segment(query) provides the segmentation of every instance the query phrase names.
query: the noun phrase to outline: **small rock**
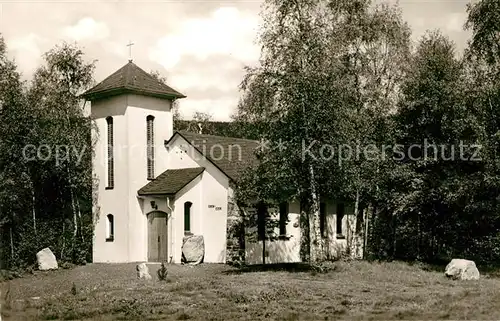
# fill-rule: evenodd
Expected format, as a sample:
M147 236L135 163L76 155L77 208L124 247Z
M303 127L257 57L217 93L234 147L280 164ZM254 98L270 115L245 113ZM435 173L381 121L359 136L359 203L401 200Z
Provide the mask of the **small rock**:
M137 277L140 279L151 280L152 278L150 274L149 275L149 270L146 264L145 263L141 263L136 266L137 273Z
M445 276L458 280L479 280L480 274L476 266L474 261L467 260L463 259L454 259L445 267Z
M55 256L52 251L48 248L44 248L44 249L40 251L36 254L38 265L38 269L43 271L45 270L49 270L58 269L58 264Z

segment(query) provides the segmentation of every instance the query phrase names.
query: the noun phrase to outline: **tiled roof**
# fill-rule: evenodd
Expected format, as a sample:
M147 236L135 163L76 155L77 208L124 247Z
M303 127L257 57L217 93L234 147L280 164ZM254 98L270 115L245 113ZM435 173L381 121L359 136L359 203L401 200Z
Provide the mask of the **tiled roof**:
M258 139L258 132L260 132L259 127L262 125L258 122L227 121L205 121L201 124L194 120L190 120L174 119L174 130L179 131L186 131L196 133L200 132L200 124L204 134L245 139Z
M167 170L158 176L158 177L147 184L138 191L138 195L142 196L149 195L174 195L204 171L204 168L199 167L197 168L193 168L175 169Z
M132 93L161 98L175 99L176 98L185 98L186 96L159 81L148 73L140 68L131 61L128 62L128 63L105 79L94 87L85 92L82 96L86 99L91 101L97 99L119 94L128 93Z
M183 131L176 132L183 137L201 153L206 157L231 179L237 181L245 169L256 164L257 160L255 152L259 146L259 141L228 137L209 135L199 134Z

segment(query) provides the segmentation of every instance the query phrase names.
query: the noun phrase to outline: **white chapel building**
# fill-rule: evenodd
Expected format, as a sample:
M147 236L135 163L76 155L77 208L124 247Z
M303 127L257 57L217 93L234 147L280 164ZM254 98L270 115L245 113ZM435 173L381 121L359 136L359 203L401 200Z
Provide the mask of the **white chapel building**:
M183 241L186 236L203 235L205 251L203 263L226 263L243 247L245 263L263 263L263 243L251 238L241 244L241 237L235 236L233 231L240 210L233 201L233 191L243 170L256 162L255 153L258 141L185 132L174 132L172 108L173 102L186 96L159 81L130 61L125 65L82 95L91 105L91 115L97 125L92 136L96 140L95 153L93 160L93 176L97 183L94 200L94 217L95 223L93 247L93 262L158 262L181 263ZM300 262L300 227L299 220L300 206L297 202L291 201L275 210L278 217L287 216L279 228L283 237L274 241L266 241L265 257L267 263ZM330 253L335 256L347 246L345 237L356 223L351 207L326 200L322 203L323 234Z

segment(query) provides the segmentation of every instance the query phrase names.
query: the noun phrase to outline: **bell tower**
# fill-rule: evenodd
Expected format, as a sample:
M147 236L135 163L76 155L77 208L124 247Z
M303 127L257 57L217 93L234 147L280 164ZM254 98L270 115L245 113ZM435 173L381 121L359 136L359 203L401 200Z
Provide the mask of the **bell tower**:
M126 262L145 261L148 257L141 245L144 241L142 230L147 228L145 219L141 209L142 203L137 197L137 191L148 182L166 170L166 151L164 147L164 141L173 135L173 122L172 107L174 100L187 97L158 80L129 60L128 63L82 95L86 100L91 102L91 116L96 123L91 136L95 142L92 173L96 183L95 189L94 220L96 224L94 228L93 255L93 262Z

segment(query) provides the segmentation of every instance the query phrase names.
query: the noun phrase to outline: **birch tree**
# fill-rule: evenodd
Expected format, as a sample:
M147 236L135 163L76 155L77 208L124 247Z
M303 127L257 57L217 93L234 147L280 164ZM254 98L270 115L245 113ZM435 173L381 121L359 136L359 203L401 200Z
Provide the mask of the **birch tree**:
M259 38L262 49L259 67L248 69L246 77L242 83L243 97L239 106L237 119L259 125L263 140L270 142L270 149L262 151L261 162L263 168L254 170L254 177L246 182L248 196L281 200L295 198L301 201L302 242L303 259L314 263L325 259L324 240L320 235L319 212L319 202L322 197L354 199L358 205L360 197L371 191L361 187L373 185L373 171L369 174L373 167L364 162L367 169L360 168L359 163L349 159L342 164L337 161L338 146L361 144L384 137L384 127L380 132L376 130L378 124L382 124L394 104L398 85L404 73L401 63L409 51L409 29L402 21L400 12L389 6L372 6L369 1L267 1L263 13L264 22Z
M11 263L16 261L16 251L14 239L14 232L20 221L25 218L23 213L24 201L30 199L31 192L30 187L22 178L26 178L26 167L20 152L24 143L23 138L26 133L26 129L19 126L19 119L27 114L22 110L25 105L23 86L16 64L7 58L6 46L2 36L0 34L0 227L2 248L0 252L0 259Z
M91 190L91 162L92 152L91 131L92 121L84 114L79 94L91 85L94 64L85 61L81 50L75 46L66 44L56 47L44 55L44 64L37 69L31 82L21 82L14 63L5 58L6 47L0 37L0 103L0 221L3 227L2 236L4 244L10 244L9 267L26 267L34 263L35 253L44 247L50 247L61 261L82 262L90 257L92 237Z
M81 209L81 197L90 199L91 188L92 184L91 169L92 144L90 135L92 123L89 115L85 115L83 101L79 96L86 89L92 85L93 80L94 62L87 63L83 58L83 51L75 46L65 43L51 50L44 55L45 64L37 69L27 93L27 100L37 118L35 135L32 137L36 146L49 145L54 155L50 161L40 160L31 163L34 176L37 168L44 167L49 177L57 177L59 181L59 191L63 200L67 200L70 205L72 234L72 256L76 255L77 237L83 238L83 221ZM63 229L68 221L62 210ZM66 241L62 233L63 249ZM43 191L34 191L43 195ZM41 180L36 175L34 180Z

